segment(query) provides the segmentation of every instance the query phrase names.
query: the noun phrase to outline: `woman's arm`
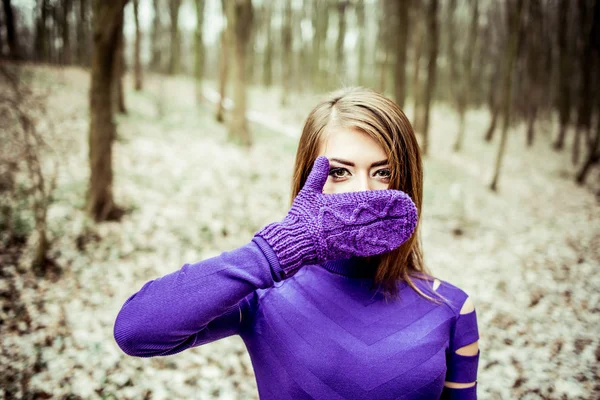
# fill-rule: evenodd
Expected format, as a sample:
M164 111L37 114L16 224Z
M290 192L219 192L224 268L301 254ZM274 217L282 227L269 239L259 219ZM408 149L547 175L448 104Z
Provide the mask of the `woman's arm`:
M479 336L475 309L473 303L470 298L467 298L462 307L456 321L451 338L449 350L447 356L447 369L446 380L442 394L441 399L446 400L477 400L477 371L480 352L478 345Z
M114 337L120 348L126 353L133 356L144 357L167 355L180 352L188 348L213 341L223 337L239 333L241 310L240 305L244 298L259 288L265 289L272 286L278 279L280 268L275 254L269 245L260 237L254 237L250 243L219 255L193 264L186 264L180 269L162 277L148 282L136 293L126 300L116 319L114 329Z

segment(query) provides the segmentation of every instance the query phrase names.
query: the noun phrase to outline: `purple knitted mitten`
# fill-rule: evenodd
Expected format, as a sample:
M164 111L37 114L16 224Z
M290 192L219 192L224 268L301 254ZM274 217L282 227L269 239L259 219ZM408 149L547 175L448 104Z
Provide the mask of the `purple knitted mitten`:
M261 237L272 247L285 274L284 278L292 276L304 264L317 264L330 260L345 259L355 256L365 257L381 254L395 249L410 238L417 224L418 215L416 206L408 195L402 191L389 189L329 194L321 193L329 175L329 160L324 156L320 156L315 161L305 184L296 197L286 217L281 221L268 224L254 235Z

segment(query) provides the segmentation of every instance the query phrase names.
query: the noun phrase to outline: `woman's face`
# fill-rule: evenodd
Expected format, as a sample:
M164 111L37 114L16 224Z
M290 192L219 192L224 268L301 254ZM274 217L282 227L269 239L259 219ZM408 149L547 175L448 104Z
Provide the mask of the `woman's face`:
M320 144L318 156L324 155L329 159L330 167L330 173L323 190L325 194L374 190L383 190L388 188L391 170L385 152L375 140L366 134L356 129L336 127L329 127L327 136Z

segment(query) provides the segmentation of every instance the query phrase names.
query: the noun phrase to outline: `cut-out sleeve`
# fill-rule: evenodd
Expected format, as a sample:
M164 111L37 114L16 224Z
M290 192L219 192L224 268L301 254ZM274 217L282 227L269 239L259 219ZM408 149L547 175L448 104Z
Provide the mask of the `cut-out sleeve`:
M479 340L479 335L477 322L476 310L463 314L457 314L451 333L449 346L446 357L447 371L445 381L464 385L475 383L472 387L454 388L444 386L443 393L441 398L445 400L476 400L477 396L476 392L477 386L477 372L480 352L478 348L476 355L461 355L456 352L461 348L467 346Z

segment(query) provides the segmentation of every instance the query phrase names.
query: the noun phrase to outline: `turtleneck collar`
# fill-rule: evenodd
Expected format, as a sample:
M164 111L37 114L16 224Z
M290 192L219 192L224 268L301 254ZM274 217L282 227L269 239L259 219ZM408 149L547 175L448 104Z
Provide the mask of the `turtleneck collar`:
M365 259L358 257L352 257L349 259L328 260L320 265L331 272L336 274L354 278L372 278L375 277L376 267L368 265Z

